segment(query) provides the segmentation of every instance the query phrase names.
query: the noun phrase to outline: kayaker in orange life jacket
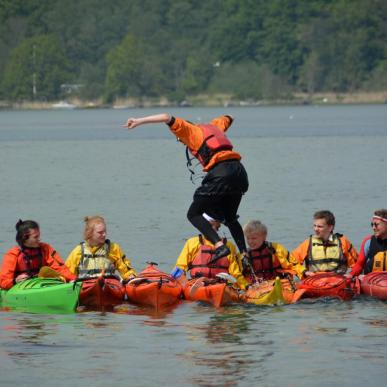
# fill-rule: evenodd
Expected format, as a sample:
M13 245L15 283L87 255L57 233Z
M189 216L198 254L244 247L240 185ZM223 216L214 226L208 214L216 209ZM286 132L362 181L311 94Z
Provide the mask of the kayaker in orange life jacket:
M235 247L231 241L226 241L226 244L231 253L226 256L215 259L214 256L215 251L214 246L211 242L205 239L202 235L198 235L187 240L175 264L176 268L180 269L180 275L183 274L181 270L190 274L191 278L204 277L211 278L215 278L218 273L226 273L232 275L237 281L238 286L243 290L248 283L241 273L240 260ZM203 215L207 221L211 224L215 231L219 231L221 223L204 213ZM185 281L180 278L180 282ZM177 270L175 269L173 273Z
M131 264L131 261L128 259L118 243L112 242L106 238L107 234L106 222L102 216L86 216L84 219L85 224L84 233L84 241L77 245L71 252L66 260L66 264L72 273L80 277L92 278L100 275L103 273L106 275L114 275L116 270L120 275L123 283L135 278L136 273Z
M265 224L257 220L250 220L243 228L249 249L248 254L242 261L243 267L243 275L252 283L255 279L262 280L270 280L282 275L287 270L294 271L299 278L301 279L305 270L304 266L300 264L292 257L287 249L279 243L267 241L268 230ZM254 274L250 271L254 270Z
M48 266L55 270L66 280L73 280L77 277L72 274L64 264L62 259L52 246L46 243L40 242L40 229L38 223L32 220L23 221L19 220L16 225L16 239L18 246L13 247L4 255L0 275L0 288L5 289L10 289L15 283L38 275L39 271L42 266Z
M187 216L189 220L215 247L215 259L227 256L230 252L229 248L223 243L222 239L202 214L206 213L220 220L228 227L233 238L242 254L247 251L242 228L238 220L237 212L242 196L248 190L248 179L246 171L240 161L241 157L239 153L235 152L231 143L224 134L233 122L233 118L228 115L221 116L212 120L209 124L193 124L181 118L175 117L165 113L138 118L129 118L124 126L131 129L144 124L164 123L168 125L173 134L183 143L187 146L190 151L201 163L206 174L201 184L194 193L193 201L188 211Z
M387 271L387 209L380 209L375 211L371 221L371 226L373 230L373 235L369 235L364 238L361 245L358 259L355 265L354 265L350 274L352 276L356 276L362 273L367 274L376 271Z
M341 274L345 274L348 268L352 267L356 262L358 255L356 250L346 236L338 233L333 233L335 225L335 217L333 213L325 210L315 212L313 219L313 223L314 235L312 235L292 251L292 255L301 264L305 263L306 269L305 276L314 275L315 272L335 272Z

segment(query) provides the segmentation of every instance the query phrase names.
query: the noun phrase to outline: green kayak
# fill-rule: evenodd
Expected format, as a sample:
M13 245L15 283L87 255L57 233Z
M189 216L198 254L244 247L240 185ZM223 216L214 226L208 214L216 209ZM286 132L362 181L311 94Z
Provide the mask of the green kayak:
M74 312L78 304L79 296L82 285L81 283L63 283L60 279L46 278L32 278L18 283L8 290L0 290L0 305L4 308L8 308L21 311L37 313L69 313Z

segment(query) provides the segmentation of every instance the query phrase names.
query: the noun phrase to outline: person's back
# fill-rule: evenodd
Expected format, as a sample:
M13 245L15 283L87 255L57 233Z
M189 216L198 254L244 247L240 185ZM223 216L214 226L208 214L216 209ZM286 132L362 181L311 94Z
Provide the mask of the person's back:
M190 238L187 240L176 262L175 266L191 276L191 278L203 277L212 278L216 278L216 274L225 273L232 275L236 279L238 284L241 288L245 288L247 282L241 272L239 258L235 245L230 241L225 241L225 242L231 253L226 256L215 259L214 260L215 250L214 244L206 239L201 235ZM221 224L217 221L204 214L207 220L218 230Z

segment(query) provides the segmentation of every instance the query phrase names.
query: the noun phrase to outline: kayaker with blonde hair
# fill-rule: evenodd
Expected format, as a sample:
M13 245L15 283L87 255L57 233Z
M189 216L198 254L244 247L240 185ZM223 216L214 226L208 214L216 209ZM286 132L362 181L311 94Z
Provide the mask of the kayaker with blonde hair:
M379 209L374 212L371 222L371 226L373 231L373 235L369 235L364 238L361 244L358 260L352 269L350 275L355 276L362 273L367 274L376 271L387 271L387 209Z
M356 262L358 255L356 250L350 241L345 235L333 232L335 225L335 215L330 211L326 210L316 211L313 217L313 224L314 234L304 241L296 248L291 253L301 265L305 263L306 269L305 275L308 276L312 275L316 272L335 272L341 274L345 274L348 268L353 266Z
M284 246L276 242L271 242L267 241L268 230L266 225L258 220L251 220L245 224L243 228L248 247L248 255L242 259L243 274L251 283L257 280L269 280L286 273L285 276L293 272L301 279L305 270L305 268L295 260Z
M16 225L16 239L18 246L14 246L8 251L4 255L0 272L0 288L5 289L10 289L15 283L37 276L42 267L47 266L56 271L62 279L70 281L76 278L64 264L63 260L54 248L49 244L40 241L41 234L39 224L33 220L19 220Z
M132 266L130 261L121 249L120 245L107 239L107 230L106 223L103 217L97 216L86 216L84 219L85 224L84 233L84 240L74 248L67 258L66 263L72 273L80 277L93 278L102 274L111 275L118 271L123 281L126 282L135 277L136 273Z

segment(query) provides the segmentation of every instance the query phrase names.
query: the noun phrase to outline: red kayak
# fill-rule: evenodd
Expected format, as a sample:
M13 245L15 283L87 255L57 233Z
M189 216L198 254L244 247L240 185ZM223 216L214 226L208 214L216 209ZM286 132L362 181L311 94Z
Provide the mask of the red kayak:
M305 291L301 298L308 298L331 297L339 298L343 300L348 300L352 299L355 293L351 279L347 278L343 275L332 272L327 272L325 273L318 273L303 280L297 285L297 289L304 289Z
M81 306L102 308L121 304L123 302L125 295L125 288L117 277L106 276L106 277L101 276L101 277L86 279L82 280L82 287L80 295L80 304Z
M212 279L205 277L189 280L184 288L184 299L192 301L200 301L208 303L216 307L219 307L231 304L239 301L239 297L237 289L233 288L225 282L217 279Z
M130 281L126 286L126 293L129 301L140 305L154 307L157 311L177 303L181 297L182 293L182 286L170 275L161 271L156 267L156 263L151 262L147 268L140 272L136 278Z
M360 283L361 289L361 293L370 296L378 298L382 300L387 300L387 271L382 271L380 272L372 272L367 274L363 276L359 276Z

